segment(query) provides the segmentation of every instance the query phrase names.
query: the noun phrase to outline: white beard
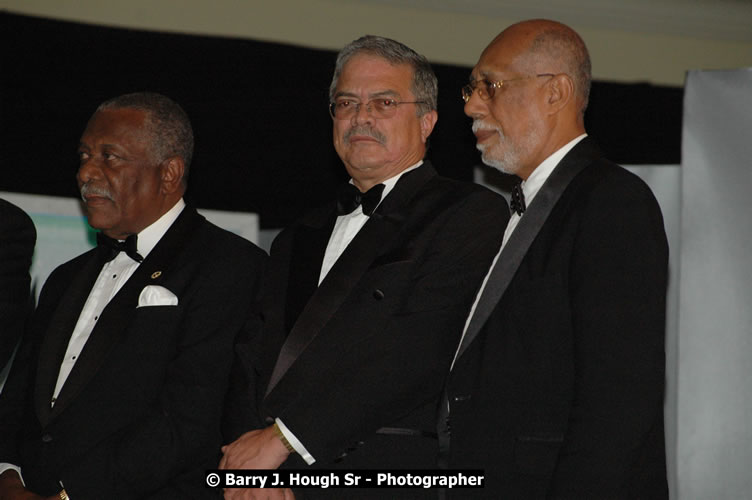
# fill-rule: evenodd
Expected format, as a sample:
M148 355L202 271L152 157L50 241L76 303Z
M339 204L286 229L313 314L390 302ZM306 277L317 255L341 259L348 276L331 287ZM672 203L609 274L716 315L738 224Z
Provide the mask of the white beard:
M506 174L516 175L522 167L521 159L529 156L532 150L539 144L542 135L540 126L535 123L531 124L528 131L519 142L513 143L504 133L500 126L485 125L479 120L474 120L472 128L473 132L480 130L492 130L499 136L494 144L477 143L476 147L481 153L483 163L497 169Z

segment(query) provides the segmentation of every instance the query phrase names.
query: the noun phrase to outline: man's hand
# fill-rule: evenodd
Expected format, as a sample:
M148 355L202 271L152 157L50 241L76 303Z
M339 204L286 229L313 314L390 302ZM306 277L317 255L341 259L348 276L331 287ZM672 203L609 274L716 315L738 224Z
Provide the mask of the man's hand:
M240 436L237 440L230 444L222 447L223 456L219 464L219 469L276 469L288 458L289 452L274 430L273 425L264 429L251 431Z
M231 444L222 447L223 456L219 464L219 469L276 469L288 458L289 452L274 430L273 425L264 429L251 431L244 434ZM261 489L249 489L229 488L224 491L224 500L294 500L294 495L290 489L265 488Z
M59 500L59 496L43 497L30 491L25 488L18 473L14 470L5 470L0 476L0 500ZM286 499L287 497L278 497Z

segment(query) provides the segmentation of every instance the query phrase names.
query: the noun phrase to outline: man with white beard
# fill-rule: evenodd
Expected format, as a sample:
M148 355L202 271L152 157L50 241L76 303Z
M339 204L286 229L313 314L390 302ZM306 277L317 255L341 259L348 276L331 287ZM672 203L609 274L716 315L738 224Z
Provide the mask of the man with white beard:
M591 78L589 55L583 41L571 28L554 21L534 20L517 23L499 34L483 52L462 95L484 163L520 178L511 200L512 215L500 249L470 312L447 382L439 429L444 462L450 469L485 469L484 490L448 490L450 498L667 498L663 420L665 298L668 248L660 209L651 191L639 178L603 158L583 126Z

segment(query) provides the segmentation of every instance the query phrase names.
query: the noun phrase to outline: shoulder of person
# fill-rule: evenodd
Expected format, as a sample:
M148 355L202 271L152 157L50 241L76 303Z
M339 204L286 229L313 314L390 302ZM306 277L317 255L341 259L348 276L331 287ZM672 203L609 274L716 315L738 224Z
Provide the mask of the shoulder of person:
M436 176L431 181L433 189L439 189L445 192L447 196L453 198L457 204L465 204L471 206L476 206L490 211L502 209L506 210L507 204L504 198L499 194L486 187L471 181L463 181L441 176Z
M219 226L203 218L198 225L194 235L202 247L205 252L210 254L221 253L228 256L235 255L253 259L266 258L266 253L255 244L247 239L241 236Z
M1 198L0 199L0 225L7 230L12 230L14 233L18 231L32 231L36 234L33 222L29 215L21 208Z
M647 183L636 174L617 164L605 159L601 158L594 161L577 176L578 183L588 186L595 196L620 198L624 197L655 200L654 195Z

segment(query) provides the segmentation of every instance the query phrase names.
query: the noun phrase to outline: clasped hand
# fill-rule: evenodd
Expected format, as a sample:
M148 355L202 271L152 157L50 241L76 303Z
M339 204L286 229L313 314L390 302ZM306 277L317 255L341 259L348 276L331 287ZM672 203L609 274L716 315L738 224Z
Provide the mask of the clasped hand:
M223 456L219 464L219 468L224 470L239 469L276 469L287 459L289 452L271 426L264 429L250 431L242 435L235 441L222 447ZM290 489L276 489L272 488L254 489L229 488L224 490L224 500L294 500L294 495Z

